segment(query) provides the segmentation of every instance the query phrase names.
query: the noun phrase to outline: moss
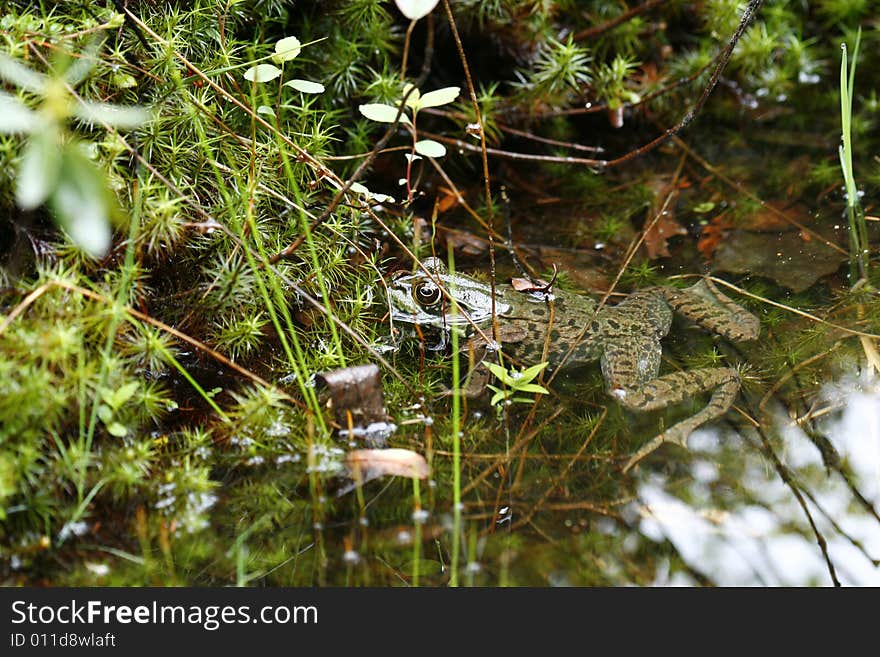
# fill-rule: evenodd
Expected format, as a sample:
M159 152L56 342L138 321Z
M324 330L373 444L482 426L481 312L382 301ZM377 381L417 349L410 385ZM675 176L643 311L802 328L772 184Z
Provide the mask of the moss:
M9 2L0 22L0 51L54 81L92 57L57 111L58 149L77 148L97 191L75 207L93 209L100 196L113 236L107 253L91 253L52 204L22 210L16 202L29 136L0 134L0 557L0 582L76 584L391 583L405 572L413 550L392 540L401 528L412 529L414 504L410 481L371 482L367 510L356 495L336 498L345 450L311 384L315 372L376 360L368 349L387 337L382 274L394 265L407 267L415 216L457 231L467 248L480 250L487 231L456 205L458 192L484 221L488 216L480 154L447 142L445 158L406 162L411 136L399 128L362 173L361 184L411 202L369 201L352 192L331 203L388 126L366 120L356 109L364 103L394 103L423 65L427 20L416 25L402 73L406 23L391 4L371 0L316 2L202 0L190 3L128 3L143 25L122 19L109 4ZM612 281L654 195L653 181L672 177L681 156L661 150L607 172L600 164L649 141L688 112L706 79L706 68L739 22L739 1L673 2L612 26L625 7L619 2L453 2L488 142L492 194L503 178L513 200L514 235L531 265L549 273L561 260L560 289L581 287L567 271L585 263ZM478 402L469 402L463 439L465 483L495 468L470 489L462 536L485 567L474 583L548 583L561 569L580 585L649 581L667 549L622 550L623 537L599 534L588 511L566 526L555 511L540 517L538 532L474 539L492 524L497 500L587 499L603 505L627 492L615 462L658 429L659 417L632 419L604 396L602 376L594 369L576 387L500 420ZM840 41L868 19L865 1L769 4L738 45L723 82L684 136L689 146L764 199L793 196L813 199L840 182L834 150L839 131L834 66ZM383 371L386 407L401 427L391 444L421 451L450 449L449 359L409 345L386 355L396 372ZM457 100L419 112L418 131L478 144L465 131L476 119L448 24L437 11L431 65L421 90L461 87ZM828 330L755 301L770 339L749 352L761 361L754 393L829 347ZM856 176L869 196L877 191L876 30L864 34L853 121ZM751 278L743 283L751 292L822 314L840 324L880 330L873 288L831 299L822 288L789 299L773 282ZM425 563L448 558L443 522L454 500L452 458L438 453L423 498L441 555L424 550ZM699 199L730 203L732 220L747 220L759 206L688 159L678 182L699 188ZM76 120L77 99L150 109L151 119L129 130ZM304 45L275 81L252 85L243 74L254 62L269 63L278 39L296 35ZM673 341L670 353L690 368L730 359L706 336ZM634 260L619 279L626 288L663 282L675 264ZM789 160L804 154L800 143L765 146L781 129L830 147L809 151L802 182L793 181ZM819 358L780 390L795 399L838 365ZM30 110L48 107L47 92L4 78L4 91ZM505 229L499 197L493 198L495 242L501 269L509 266L500 247ZM556 456L571 454L596 430L587 454L564 473ZM308 95L282 83L295 78L321 82L326 91ZM504 153L548 154L558 161L517 163ZM697 261L691 239L684 238L674 255L683 262ZM507 454L512 444L546 421L520 453ZM620 129L596 108L622 112ZM358 564L344 561L347 546L363 557ZM549 419L559 403L567 407L558 422ZM563 160L570 156L595 160L591 166ZM95 543L109 546L114 557L93 551ZM400 572L372 568L381 558ZM88 565L110 562L109 575ZM610 570L590 554L607 554ZM647 104L638 101L670 86ZM858 347L838 347L851 358Z

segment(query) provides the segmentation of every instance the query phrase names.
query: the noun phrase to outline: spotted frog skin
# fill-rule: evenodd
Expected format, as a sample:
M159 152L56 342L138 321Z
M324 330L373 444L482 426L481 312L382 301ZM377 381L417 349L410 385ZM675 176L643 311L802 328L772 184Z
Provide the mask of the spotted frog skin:
M686 447L687 438L695 428L726 413L740 390L740 375L733 367L703 368L660 375L661 339L667 335L675 311L708 330L735 341L753 340L759 336L759 319L721 293L706 279L687 289L658 286L636 291L614 306L606 306L597 311L597 304L587 296L564 292L520 292L508 285L496 285L494 311L497 318L497 338L504 356L523 366L548 361L548 372L599 360L608 393L626 408L639 412L661 409L709 391L713 393L707 407L667 429L635 453L624 467L625 472L665 442ZM490 286L460 273L450 274L438 258L423 260L425 270L395 275L388 286L392 321L416 326L423 339L439 341L427 343L430 348L443 348L449 328L467 327L470 349L477 359L466 393L479 394L490 376L482 362L497 346L492 341L492 298ZM454 298L460 311L453 314L450 299Z

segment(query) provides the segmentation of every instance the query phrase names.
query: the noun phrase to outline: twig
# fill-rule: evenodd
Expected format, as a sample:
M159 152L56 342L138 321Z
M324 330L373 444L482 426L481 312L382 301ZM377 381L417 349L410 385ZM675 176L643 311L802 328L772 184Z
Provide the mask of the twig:
M647 0L642 4L634 7L614 18L601 24L587 28L576 33L572 37L574 41L579 41L592 38L612 29L638 15L644 13L658 5L663 4L667 0Z
M538 500L529 506L526 515L513 524L511 530L516 529L531 521L541 508L544 503L550 496L555 489L562 483L569 472L581 457L583 453L590 444L604 421L607 414L607 406L602 412L601 416L597 420L595 426L583 442L577 452L565 466L557 475Z
M767 454L780 477L789 488L803 511L812 530L825 561L832 583L837 587L842 586L837 577L834 565L830 558L824 536L817 526L798 486L787 467L781 461L773 449L763 430L758 427L757 432L760 437L765 454Z
M464 73L476 120L480 127L480 149L483 173L485 200L487 211L487 222L491 230L487 231L489 260L490 269L489 274L491 293L491 309L493 338L496 342L498 338L498 326L496 310L496 293L495 289L496 267L493 232L494 228L493 205L491 191L491 182L488 163L488 151L484 123L467 59L450 5L449 0L443 0L443 4Z

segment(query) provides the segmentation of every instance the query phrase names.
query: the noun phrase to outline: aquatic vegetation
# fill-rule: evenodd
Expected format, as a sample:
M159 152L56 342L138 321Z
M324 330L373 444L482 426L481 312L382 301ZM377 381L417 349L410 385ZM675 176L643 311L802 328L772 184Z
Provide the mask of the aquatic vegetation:
M727 417L730 437L646 460L641 473L661 473L686 502L735 509L737 481L757 465L739 458L746 449L770 469L787 506L824 480L814 461L791 477L778 451L813 445L843 481L855 471L844 449L824 434L844 412L825 382L871 390L862 376L880 326L873 223L846 225L844 211L877 215L877 38L866 2L745 3L758 18L746 26L739 0L637 4L606 0L424 2L228 0L154 3L39 3L10 0L0 21L0 578L4 584L224 585L399 584L642 584L678 578L704 582L687 551L639 530L638 480L621 474L620 463L672 420L665 412L637 418L604 398L602 374L592 369L538 386L538 369L498 369L495 399L466 399L456 387L469 366L465 334L451 333L452 358L426 335L401 347L388 312L389 271L416 271L428 256L448 255L489 289L510 277L552 280L556 290L589 292L611 307L631 291L710 271L762 320L762 341L742 348L675 324L665 346L661 374L744 361L744 391ZM346 457L365 445L346 435L315 382L317 373L369 362L380 366L393 448L424 456L430 478L385 477L346 491ZM855 83L855 49L836 79L839 42L854 44L858 26L865 26ZM743 266L756 242L773 267ZM838 266L857 253L858 275L846 282ZM820 267L812 247L817 243L832 253ZM797 530L814 540L805 514ZM844 144L837 158L841 102ZM505 404L526 392L531 404ZM796 432L777 418L796 418Z

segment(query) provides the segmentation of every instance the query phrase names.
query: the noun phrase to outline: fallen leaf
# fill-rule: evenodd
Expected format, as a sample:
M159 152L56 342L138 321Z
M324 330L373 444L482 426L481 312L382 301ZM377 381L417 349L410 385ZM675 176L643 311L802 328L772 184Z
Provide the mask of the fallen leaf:
M687 230L680 224L676 220L672 211L668 210L660 215L659 219L647 230L645 234L644 243L648 252L648 257L653 260L662 257L670 257L670 253L668 247L668 239L676 235L683 235L687 234Z
M847 259L846 254L838 252L819 240L803 241L797 232L791 231L773 234L735 230L725 237L716 249L713 270L761 275L771 279L795 292L806 290L824 276L835 273Z
M794 229L795 225L790 221L786 221L785 216L801 225L807 225L815 222L815 218L810 214L810 210L804 203L794 203L784 200L765 201L764 206L737 222L737 227L747 230L763 232L777 232Z
M438 244L446 248L451 244L457 255L474 256L484 255L488 248L488 240L468 231L452 229L438 225L434 236ZM426 241L430 241L432 234L431 224L420 216L414 219L416 232Z
M352 478L363 483L382 476L398 476L411 478L426 479L430 471L427 462L423 456L411 450L396 448L388 449L360 449L349 452L346 457L346 465Z
M526 278L511 278L510 284L516 291L525 292L530 292L537 291L546 292L549 286L547 282L541 279L535 279L534 282Z
M455 207L459 204L459 198L457 194L445 186L441 186L437 189L440 193L438 199L437 207L438 213L442 214Z
M664 177L659 175L648 182L647 186L654 191L654 199L650 206L647 221L649 226L644 235L644 243L647 250L649 259L653 260L662 257L669 257L668 239L676 235L684 235L688 232L675 218L675 206L682 185L674 186Z
M697 244L698 250L704 258L708 261L712 260L715 252L722 240L724 236L731 228L726 211L722 212L711 219L703 229Z

